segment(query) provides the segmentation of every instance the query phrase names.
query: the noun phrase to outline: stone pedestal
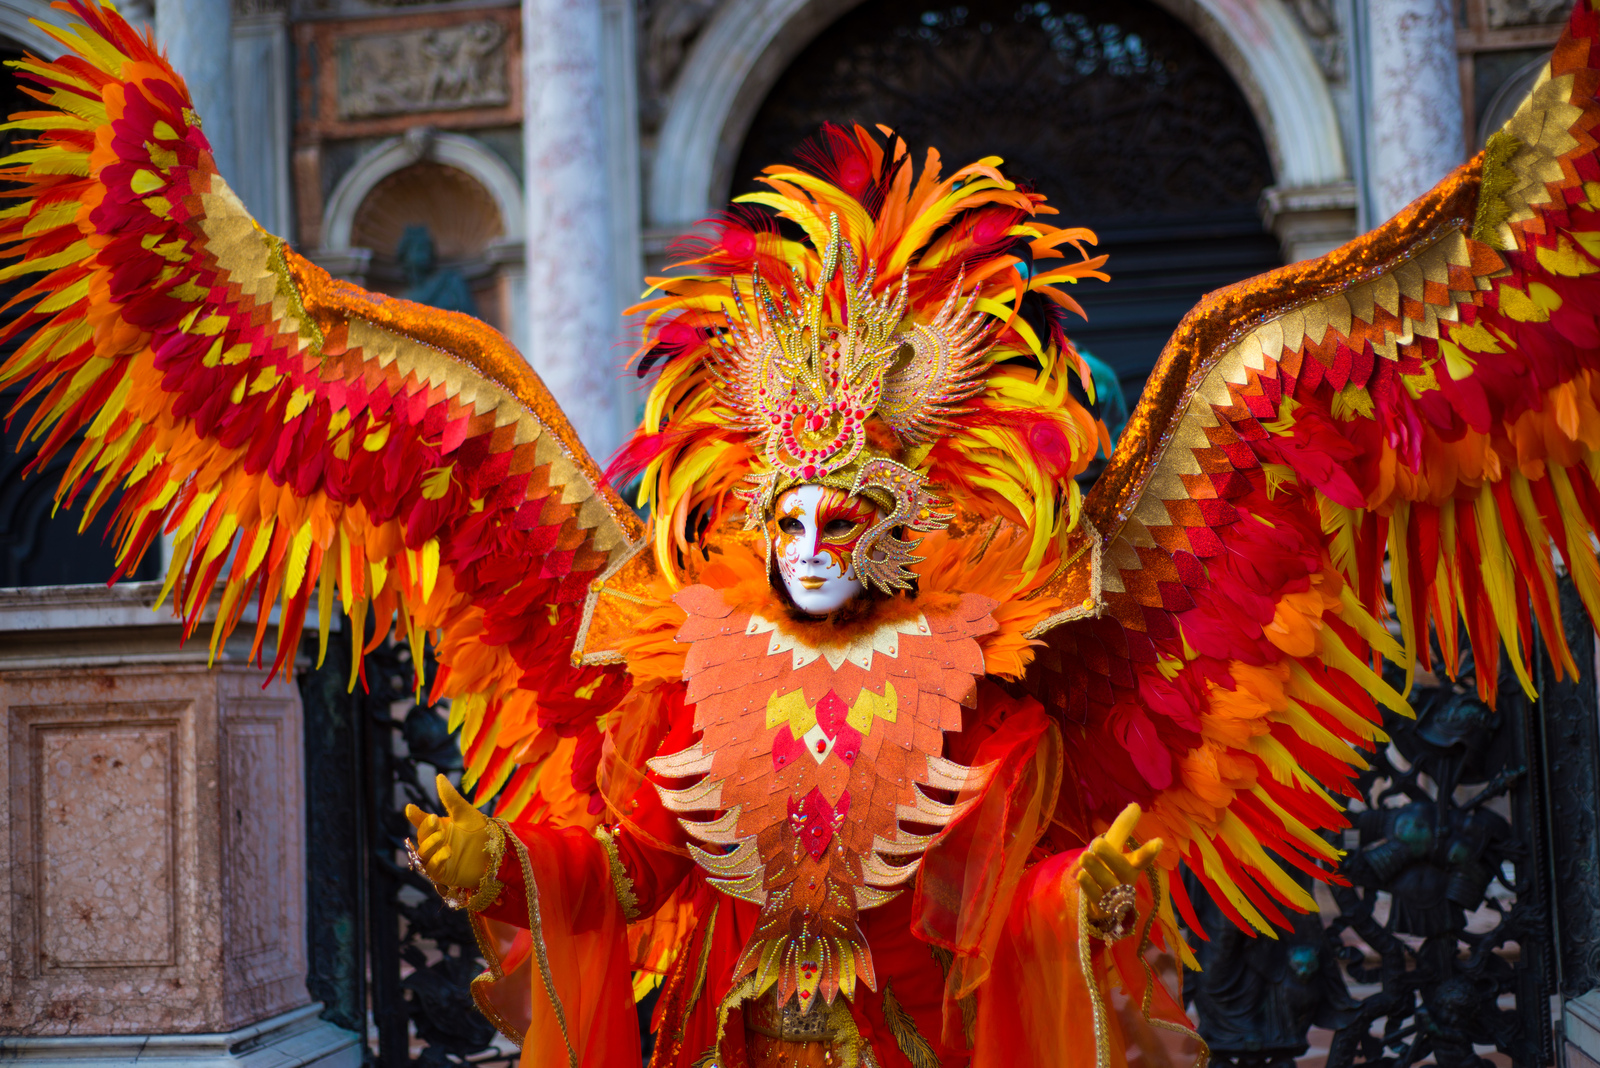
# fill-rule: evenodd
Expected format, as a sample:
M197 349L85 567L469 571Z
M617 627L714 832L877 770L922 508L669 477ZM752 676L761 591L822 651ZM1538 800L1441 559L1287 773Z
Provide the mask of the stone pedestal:
M315 1019L306 989L304 828L301 705L296 687L245 663L246 648L231 644L208 667L204 630L184 648L167 609L150 611L160 585L142 582L116 588L70 587L0 589L0 886L0 1059L148 1060L159 1048L182 1060L229 1058L265 1035L276 1035L300 1052L270 1062L360 1061L355 1036Z
M1569 999L1564 1003L1562 1013L1563 1063L1569 1068L1594 1068L1600 1064L1600 990L1594 990L1577 998Z

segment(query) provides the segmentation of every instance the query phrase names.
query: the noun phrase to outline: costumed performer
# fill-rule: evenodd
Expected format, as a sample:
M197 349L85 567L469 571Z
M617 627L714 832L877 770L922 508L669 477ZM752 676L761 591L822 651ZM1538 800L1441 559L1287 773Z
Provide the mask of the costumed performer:
M1338 826L1361 749L1382 741L1378 706L1407 707L1374 668L1380 659L1429 664L1430 624L1452 668L1461 618L1475 648L1504 647L1523 684L1535 617L1566 671L1552 544L1594 616L1600 605L1600 410L1600 169L1595 158L1596 14L1580 4L1538 87L1489 147L1384 227L1328 255L1211 294L1179 325L1100 479L1085 497L1074 479L1104 442L1087 370L1066 335L1069 283L1102 276L1088 231L1052 226L1047 203L985 160L948 173L889 133L829 128L796 165L773 167L644 304L639 374L654 377L642 425L606 479L515 350L483 324L339 283L258 228L219 176L182 84L152 46L107 9L75 0L63 59L19 63L44 108L12 120L38 140L9 159L8 278L38 272L9 335L25 339L0 376L23 384L43 462L83 431L60 492L99 508L119 488L114 530L125 569L165 530L176 547L167 584L191 631L220 583L214 646L257 604L256 651L281 604L276 667L286 668L313 597L324 634L338 605L373 648L393 630L438 652L432 697L449 699L475 797L499 797L491 820L443 784L444 818L416 811L416 862L472 917L491 967L473 992L531 1065L635 1065L634 978L659 975L656 1065L1196 1064L1204 1061L1157 953L1188 957L1176 925L1197 926L1177 869L1184 864L1236 923L1268 934L1338 859L1321 832ZM643 523L610 487L638 473L651 520Z

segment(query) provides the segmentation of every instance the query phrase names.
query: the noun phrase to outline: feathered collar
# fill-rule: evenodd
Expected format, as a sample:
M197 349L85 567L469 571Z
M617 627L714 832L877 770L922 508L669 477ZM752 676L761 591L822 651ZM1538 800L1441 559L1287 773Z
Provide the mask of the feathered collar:
M1020 679L1033 657L1037 641L1025 637L1029 630L1061 609L1058 597L1030 596L1041 576L1020 570L1028 550L1028 539L1013 532L1009 535L980 539L936 534L926 537L918 551L925 560L918 566L919 590L892 595L858 598L840 610L820 618L799 612L770 583L763 557L739 543L724 548L701 572L698 582L718 590L732 609L757 614L774 623L781 633L816 649L845 645L863 634L925 614L954 610L962 594L979 594L998 602L992 614L999 628L980 639L987 673L1009 679ZM647 617L637 633L620 644L629 669L639 684L680 680L688 647L675 639L687 616L670 598L672 590L658 590L659 607Z

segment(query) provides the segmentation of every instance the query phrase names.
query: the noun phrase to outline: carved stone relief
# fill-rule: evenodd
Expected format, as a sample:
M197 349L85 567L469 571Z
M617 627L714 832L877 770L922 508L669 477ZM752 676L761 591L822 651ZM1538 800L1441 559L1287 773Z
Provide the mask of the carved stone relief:
M671 86L693 43L716 9L721 0L654 0L638 5L642 46L640 51L641 77L639 100L641 123L649 129L660 123Z
M1563 23L1570 12L1572 5L1568 0L1488 0L1487 5L1489 27L1498 28Z
M232 14L235 19L273 16L286 14L288 10L288 0L232 0Z
M1335 0L1289 0L1288 6L1305 34L1324 77L1333 82L1341 82L1346 78L1347 69L1345 40L1335 9Z
M484 107L501 107L509 103L510 87L506 28L496 20L480 20L453 27L436 27L345 38L338 42L338 116L345 120L400 114Z

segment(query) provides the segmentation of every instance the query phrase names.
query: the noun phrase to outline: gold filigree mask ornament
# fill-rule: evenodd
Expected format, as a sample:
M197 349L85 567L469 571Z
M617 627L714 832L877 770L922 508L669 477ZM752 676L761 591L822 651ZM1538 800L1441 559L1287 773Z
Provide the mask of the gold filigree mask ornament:
M876 516L854 539L849 569L862 586L888 592L911 588L918 541L902 532L943 530L952 517L918 471L890 455L881 443L887 440L897 454L911 453L945 433L963 401L981 391L989 333L983 313L976 311L977 290L964 296L960 274L931 322L905 323L910 273L878 294L875 268L860 269L853 248L840 238L838 216L833 216L816 283L808 285L797 270L793 279L795 298L775 293L758 271L749 277L749 303L742 286L733 287L738 316L727 316L725 332L715 340L710 361L720 397L734 413L737 427L757 439L760 468L746 477L754 487L744 492L747 528L764 530L769 564L786 521L804 522L783 514L782 499L795 486L840 491L840 498L878 502ZM780 570L797 605L807 611L832 611L806 607L832 598L796 597L797 582L791 585L780 554ZM837 277L843 283L843 320L830 316L830 288ZM819 491L799 499L821 504ZM888 433L872 433L875 421Z

